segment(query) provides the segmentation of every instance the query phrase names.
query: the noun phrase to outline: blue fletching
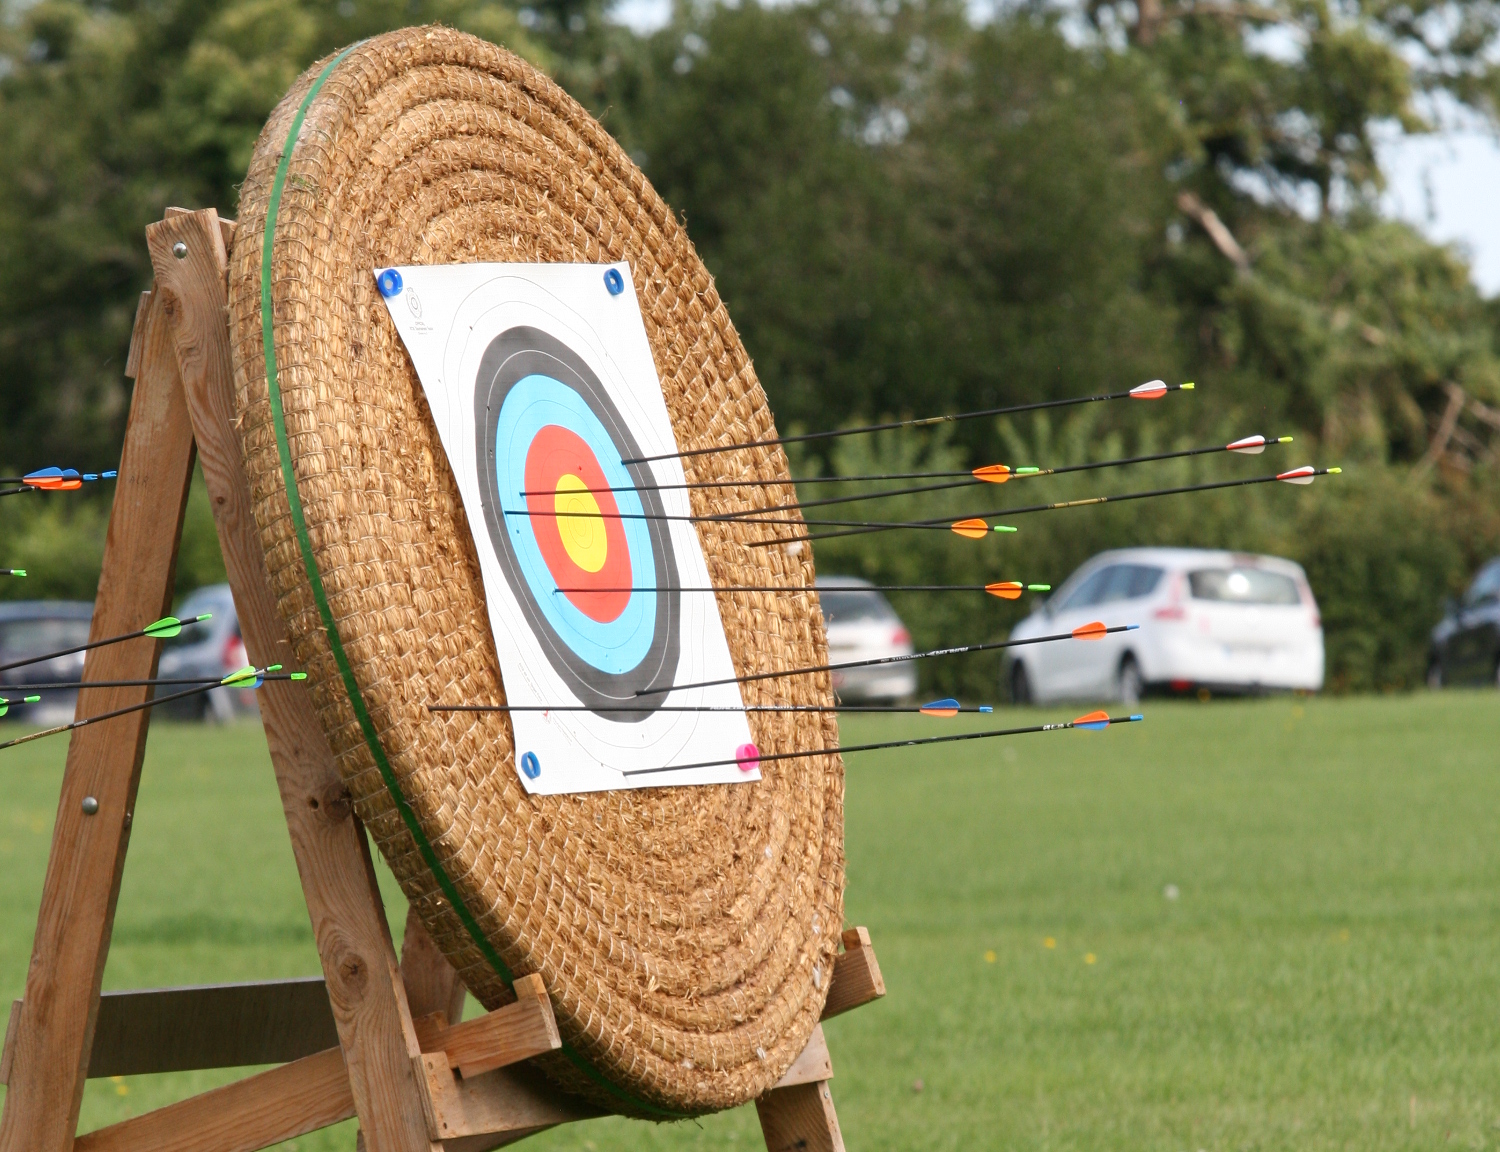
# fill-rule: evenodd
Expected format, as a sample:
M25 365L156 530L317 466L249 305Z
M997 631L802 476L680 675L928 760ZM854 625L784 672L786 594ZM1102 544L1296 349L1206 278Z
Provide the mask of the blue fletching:
M1076 728L1092 731L1100 731L1105 730L1108 726L1108 722L1104 721L1096 721L1075 725Z
M77 470L69 468L71 469L62 470L60 474L63 479L78 479L79 477Z
M44 468L28 474L24 478L27 480L57 478L62 478L64 474L61 469L54 466L52 467Z

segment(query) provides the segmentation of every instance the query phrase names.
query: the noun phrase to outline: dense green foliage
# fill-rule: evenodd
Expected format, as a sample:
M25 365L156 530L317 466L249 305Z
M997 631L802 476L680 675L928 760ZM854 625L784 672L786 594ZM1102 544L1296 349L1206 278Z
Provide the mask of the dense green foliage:
M1492 1025L1500 1005L1500 875L1492 693L1450 691L1399 698L1151 705L1147 722L1098 734L1070 733L850 756L847 787L848 923L869 925L890 994L827 1025L836 1073L832 1088L848 1146L872 1152L948 1150L1291 1149L1327 1152L1493 1147L1500 1066ZM153 723L105 979L107 990L298 976L319 969L263 736L251 723L218 730ZM45 739L6 753L7 803L0 818L0 997L21 995L67 742ZM566 1126L526 1142L540 1152L657 1152L763 1148L750 1106L689 1123L658 1126L615 1119ZM88 1082L81 1125L86 1131L242 1076L229 1069ZM849 743L1050 720L1066 710L1002 711L953 721L849 716L843 726ZM282 1152L350 1152L352 1122L288 1142ZM393 926L403 923L404 905L383 863L376 866Z
M1154 376L1198 381L1196 398L1099 410L1052 422L956 425L947 439L910 439L799 454L802 473L891 470L899 459L1046 464L1259 433L1298 436L1289 462L1343 463L1340 483L1035 519L1015 547L885 535L820 550L820 565L878 576L997 578L1024 555L1028 579L1055 582L1104 545L1154 541L1281 551L1308 564L1327 627L1333 687L1409 686L1422 675L1424 636L1441 602L1500 541L1493 438L1500 426L1500 309L1476 294L1460 256L1377 216L1376 127L1424 128L1423 114L1457 104L1493 116L1500 10L1493 0L1229 3L1189 0L1007 8L1005 17L976 22L953 0L816 0L791 6L681 2L665 29L640 37L610 22L601 0L38 0L7 0L0 44L0 463L109 465L129 398L121 369L135 297L150 278L140 229L169 203L214 204L229 212L260 123L299 70L323 52L384 27L440 20L504 43L549 69L622 140L687 224L743 335L784 429L815 429L893 414L951 411L1128 386ZM103 520L80 501L75 513L0 508L10 546L25 555L74 557L66 576L39 560L33 590L87 594L89 547ZM927 600L900 603L920 644L1005 626L1006 610ZM1055 484L1054 492L1124 491L1170 475L1234 475L1239 461ZM990 673L932 669L931 687L978 688ZM1455 388L1474 404L1434 443ZM197 555L210 556L206 517L196 517Z

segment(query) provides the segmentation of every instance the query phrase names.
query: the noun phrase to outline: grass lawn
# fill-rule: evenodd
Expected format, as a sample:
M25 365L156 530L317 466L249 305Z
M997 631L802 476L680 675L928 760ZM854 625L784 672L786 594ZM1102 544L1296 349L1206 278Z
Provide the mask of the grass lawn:
M829 1024L837 1101L850 1152L921 1149L1399 1149L1500 1146L1500 700L1492 693L1449 692L1392 698L1146 704L1148 722L1099 734L1071 733L852 757L847 793L848 921L870 927L890 991L887 999ZM151 738L105 988L311 974L318 966L262 738L254 726L218 730L159 725ZM54 739L4 753L8 800L0 814L0 997L21 994L65 745ZM666 1128L606 1119L530 1140L526 1148L603 1150L759 1147L753 1108ZM89 1082L82 1127L95 1127L237 1075L224 1072ZM845 722L845 743L955 731L958 721L857 717ZM284 1145L304 1151L353 1148L352 1123ZM1071 715L1057 708L996 714L994 727ZM393 924L405 913L385 872Z

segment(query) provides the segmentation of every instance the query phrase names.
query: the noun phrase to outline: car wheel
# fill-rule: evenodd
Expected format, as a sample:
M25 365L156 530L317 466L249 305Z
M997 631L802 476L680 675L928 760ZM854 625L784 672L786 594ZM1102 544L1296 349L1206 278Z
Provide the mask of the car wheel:
M1438 690L1444 687L1444 679L1441 661L1435 657L1429 663L1426 674L1426 685L1429 690Z
M1024 666L1019 660L1012 664L1010 679L1010 694L1012 703L1018 705L1026 705L1032 703L1033 697L1028 675Z
M1119 668L1118 679L1119 696L1122 702L1128 705L1138 704L1145 689L1144 681L1137 660L1133 655L1127 654L1122 660Z

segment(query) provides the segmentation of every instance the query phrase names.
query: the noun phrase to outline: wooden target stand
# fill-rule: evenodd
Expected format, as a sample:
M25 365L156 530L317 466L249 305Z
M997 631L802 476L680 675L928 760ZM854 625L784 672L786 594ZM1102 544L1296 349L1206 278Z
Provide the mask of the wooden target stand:
M360 1148L372 1152L484 1152L556 1125L604 1114L554 1088L523 1061L561 1045L550 1002L538 976L517 980L518 1002L461 1024L464 987L417 919L409 916L399 961L379 895L369 848L304 685L267 682L258 693L265 732L324 976L300 980L100 993L151 712L147 709L75 731L69 747L25 994L11 1009L0 1068L7 1091L0 1123L0 1152L250 1152L356 1116ZM210 211L169 210L146 234L157 282L138 307L127 367L135 385L91 630L94 639L132 631L169 612L178 543L195 456L201 461L244 639L256 665L296 662L272 596L236 438L227 316L227 256L236 225ZM843 1144L828 1085L832 1067L820 1025L787 1076L755 1103L769 1152L842 1152ZM278 1067L103 1129L75 1136L85 1078L262 1064ZM845 931L823 1019L885 994L866 930ZM160 642L138 639L89 651L84 680L140 679L155 676ZM145 687L83 690L79 713L89 715L143 701Z

